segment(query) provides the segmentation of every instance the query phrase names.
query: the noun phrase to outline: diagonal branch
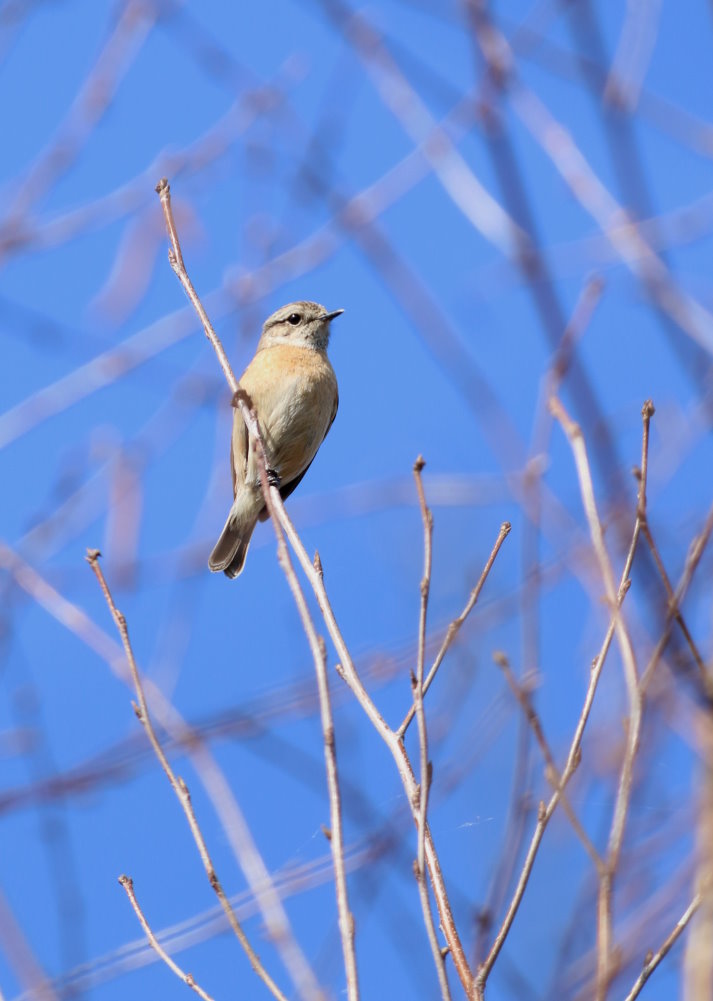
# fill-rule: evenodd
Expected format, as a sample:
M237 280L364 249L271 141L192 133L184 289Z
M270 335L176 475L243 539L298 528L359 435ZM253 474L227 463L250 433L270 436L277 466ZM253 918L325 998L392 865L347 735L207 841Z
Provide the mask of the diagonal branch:
M122 874L117 879L124 889L150 945L174 974L180 979L205 1001L213 1001L212 997L198 985L192 975L183 971L161 945L150 926L136 897L132 878Z
M197 820L188 788L183 780L175 774L161 746L153 726L129 636L126 620L115 604L99 562L99 550L87 550L87 559L97 579L122 641L138 700L134 707L137 717L145 730L156 755L185 814L209 881L221 904L231 927L243 948L254 970L276 999L287 1001L286 997L275 984L248 940L231 906L216 872L203 835Z

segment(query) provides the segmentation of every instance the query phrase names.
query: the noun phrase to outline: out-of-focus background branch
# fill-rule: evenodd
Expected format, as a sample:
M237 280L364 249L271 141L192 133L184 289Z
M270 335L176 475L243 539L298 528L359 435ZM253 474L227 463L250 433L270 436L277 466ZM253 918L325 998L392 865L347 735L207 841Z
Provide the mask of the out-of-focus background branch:
M308 644L277 559L271 525L258 527L244 575L235 583L208 573L205 561L230 504L230 393L167 263L165 227L153 186L168 175L186 266L238 375L252 354L263 318L282 303L305 297L345 311L329 346L341 393L336 423L287 509L308 551L319 550L334 611L364 686L394 731L414 703L424 531L410 468L424 454L423 488L434 522L424 661L427 672L480 575L502 521L513 529L423 701L432 769L427 815L458 932L473 971L491 954L543 815L539 804L556 797L519 907L487 979L488 998L711 997L711 559L713 328L710 68L713 31L710 7L650 0L611 5L595 0L321 2L238 5L219 0L123 0L116 2L9 0L0 4L0 338L0 663L0 992L4 998L159 998L182 988L144 938L116 878L130 871L141 906L163 946L211 997L264 992L216 907L186 825L131 708L127 665L83 552L97 546L131 638L161 742L176 773L184 777L222 884L247 935L283 991L294 990L281 944L269 932L234 852L233 830L200 764L209 759L228 784L284 905L297 948L328 998L345 990L329 845L322 829L330 823L316 683ZM339 675L328 644L349 895L362 997L440 996L412 867L419 848L413 814L393 762ZM636 524L641 532L619 614L600 569L568 439L548 408L553 393L582 432L607 557L617 586ZM558 794L597 654L613 629L629 637L638 690L615 642L606 650L576 769ZM644 508L640 505L641 405L653 399ZM416 723L405 734L410 759L420 762ZM463 994L449 957L445 965L454 998Z

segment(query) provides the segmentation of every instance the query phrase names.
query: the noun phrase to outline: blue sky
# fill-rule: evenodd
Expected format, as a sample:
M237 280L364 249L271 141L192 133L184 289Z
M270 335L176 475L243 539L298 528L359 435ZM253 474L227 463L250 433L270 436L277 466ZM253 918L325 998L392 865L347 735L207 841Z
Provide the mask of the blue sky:
M148 998L186 991L148 951L116 877L127 871L156 931L193 918L215 905L185 823L131 709L131 693L109 668L118 638L83 552L97 546L143 673L209 742L272 872L322 865L326 873L284 898L295 934L330 997L345 992L327 845L320 828L329 818L313 664L267 523L258 527L243 576L233 583L207 572L206 561L230 505L230 398L216 361L170 268L155 182L168 175L187 267L238 373L252 356L262 320L281 304L306 297L346 311L334 325L330 355L339 380L340 410L331 432L288 508L309 552L318 549L341 630L385 718L395 726L410 704L423 556L421 522L410 468L420 453L435 524L428 650L466 601L504 520L513 526L476 608L426 700L434 768L431 823L466 952L477 956L477 916L487 904L499 924L535 820L531 806L548 793L539 753L491 655L504 649L517 672L536 675L536 704L558 764L563 762L607 618L569 445L545 407L554 354L585 287L596 277L603 287L560 387L561 399L584 431L614 573L620 573L635 514L643 401L654 399L648 494L650 525L674 584L710 503L711 189L711 18L707 5L513 2L490 11L514 70L502 92L488 78L465 6L385 1L362 8L315 2L236 5L220 0L102 4L68 1L0 5L0 320L0 459L3 567L1 900L0 941L0 989L5 998L40 997L32 983L51 981L57 997ZM337 674L328 648L363 997L438 996L411 868L417 844L399 776ZM615 992L625 997L647 950L662 941L691 897L699 756L691 737L700 695L678 640L647 707L615 910L615 929L630 950ZM584 982L596 939L593 870L565 818L554 815L522 907L489 985L490 998L571 997ZM570 797L595 845L606 848L627 705L616 651L608 659ZM222 930L175 954L213 996L267 997L232 938ZM681 318L602 229L601 207L627 210L679 296L702 311L702 344L691 336L693 307ZM644 556L636 564L626 619L642 665L659 636L661 584ZM227 891L244 892L245 881L191 762L173 747ZM710 656L710 558L704 556L684 611L704 658ZM247 911L246 930L290 997L290 981L258 917ZM643 998L671 997L680 982L680 945L646 986ZM528 273L507 249L515 225L537 251L540 271ZM543 515L535 520L522 495L525 467L541 472ZM484 190L511 219L482 233ZM574 177L563 134L581 152L592 175ZM622 111L603 93L609 72L631 101ZM548 112L550 129L531 127L534 99ZM136 942L137 968L121 966L122 948Z

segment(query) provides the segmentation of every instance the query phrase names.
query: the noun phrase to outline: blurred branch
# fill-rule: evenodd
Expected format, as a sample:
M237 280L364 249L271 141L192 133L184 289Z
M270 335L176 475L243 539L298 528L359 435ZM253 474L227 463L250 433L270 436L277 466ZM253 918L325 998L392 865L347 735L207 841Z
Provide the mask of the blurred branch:
M664 262L651 248L636 223L609 192L575 142L570 132L558 121L535 93L518 78L514 53L506 38L488 17L487 28L492 62L496 61L499 75L507 81L510 104L537 144L541 147L583 208L592 216L617 252L622 262L641 283L650 296L671 319L709 354L713 354L713 314L680 287ZM484 5L478 0L481 17L486 18Z
M23 177L21 183L10 199L11 211L0 222L0 258L5 257L17 242L23 242L25 221L34 205L51 187L73 162L111 104L122 79L140 50L152 27L156 16L154 5L143 0L129 0L119 6L119 14L112 32L98 56L93 67L83 79L81 88L64 120L56 131L54 138Z
M25 935L14 911L4 893L0 888L0 943L7 962L17 978L18 982L24 986L30 995L43 1001L60 1001L60 996L54 989Z
M626 12L615 55L612 61L605 89L605 99L622 106L630 113L635 110L639 100L644 80L656 42L661 10L661 0L630 0L626 5Z
M704 524L700 532L690 544L683 571L673 595L669 602L665 618L664 626L659 640L642 674L641 683L642 692L647 689L651 681L662 654L668 642L677 613L692 581L693 577L713 533L713 503L707 513ZM713 689L713 682L707 680L705 694L710 697L710 693Z
M516 257L522 233L519 227L482 184L445 131L438 127L425 104L392 59L377 30L362 13L357 13L339 0L321 0L326 13L340 28L344 37L354 48L372 79L382 100L414 143L420 147L447 195L471 224L490 242L509 258Z
M696 865L694 902L698 907L698 911L692 923L684 954L682 998L686 1001L707 1001L713 990L713 954L711 950L711 936L713 932L713 734L712 716L710 707L698 729L701 758L698 797L698 816L696 821L695 860Z

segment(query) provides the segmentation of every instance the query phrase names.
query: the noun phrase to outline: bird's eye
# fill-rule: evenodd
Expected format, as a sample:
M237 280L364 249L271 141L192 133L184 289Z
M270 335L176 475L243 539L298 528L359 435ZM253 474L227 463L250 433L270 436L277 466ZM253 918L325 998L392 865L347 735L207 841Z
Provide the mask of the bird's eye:
M292 313L287 318L289 323L293 325L299 324L301 320L301 315L298 313Z

